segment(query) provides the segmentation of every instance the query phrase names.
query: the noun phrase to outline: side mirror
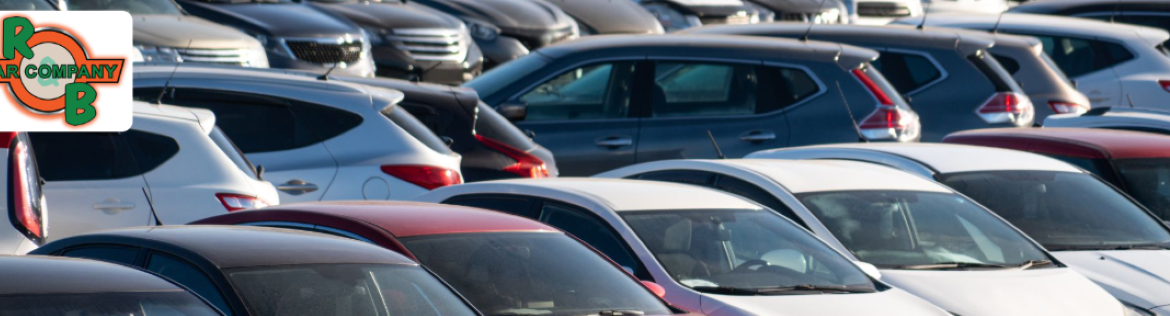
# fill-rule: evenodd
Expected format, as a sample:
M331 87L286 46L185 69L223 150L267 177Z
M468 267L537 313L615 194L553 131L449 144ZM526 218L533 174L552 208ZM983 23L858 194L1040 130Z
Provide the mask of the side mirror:
M853 263L865 273L871 277L875 279L881 279L881 273L879 269L875 266L869 263L858 261L853 261Z
M511 121L520 121L525 119L527 112L527 104L521 103L508 103L500 106L497 110L500 114L506 118Z
M450 137L446 136L441 136L440 138L447 147L451 147L453 145L454 141L454 139Z
M261 165L257 165L254 170L256 175L257 179L262 181L264 180L263 176L265 171L264 167Z
M665 298L666 292L665 288L653 282L649 281L640 281L644 286L657 296L661 298Z

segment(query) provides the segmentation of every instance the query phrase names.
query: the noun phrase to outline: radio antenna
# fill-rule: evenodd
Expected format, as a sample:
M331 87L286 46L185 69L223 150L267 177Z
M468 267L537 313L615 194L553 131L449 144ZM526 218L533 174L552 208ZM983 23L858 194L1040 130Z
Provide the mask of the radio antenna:
M999 26L1006 11L1002 12L998 15L996 23L995 23L990 31L990 33L994 34L998 33L998 26Z
M927 2L925 7L923 11L923 15L920 23L917 27L918 30L922 30L926 24L930 6L931 6L931 2Z
M1120 14L1120 7L1122 0L1117 0L1115 3L1114 9L1110 16L1109 22L1111 23L1115 23L1115 16L1119 14Z
M332 67L326 71L326 73L322 75L317 78L319 80L328 81L329 79L330 74L339 66L339 63L334 63Z
M160 104L167 90L171 89L171 83L177 71L182 63L181 61L176 61L176 64L164 85L164 86L160 93L153 104ZM188 43L184 49L184 51L188 51L194 39L189 39Z
M835 81L836 86L838 90L840 98L843 102L845 109L855 131L859 137L859 140L868 143L868 140L861 131L859 125L856 120L851 110L851 108L846 98L842 88L839 81Z
M719 159L726 159L725 155L724 155L716 141L711 131L709 129L706 131L711 142L716 152L718 160Z
M810 19L807 24L809 24L800 40L802 41L808 42L813 26L816 22ZM823 7L827 0L821 0L820 5L819 3L817 10L812 14L819 14L823 8Z
M1130 95L1127 92L1126 97L1128 101L1128 104L1131 109L1135 108L1134 104Z

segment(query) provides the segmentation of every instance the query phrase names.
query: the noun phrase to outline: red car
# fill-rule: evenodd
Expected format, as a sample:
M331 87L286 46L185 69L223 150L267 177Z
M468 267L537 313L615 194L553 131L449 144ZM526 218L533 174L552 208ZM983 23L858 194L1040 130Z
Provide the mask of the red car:
M1081 128L1032 128L1028 129L984 129L959 132L948 135L942 142L976 145L1012 149L1037 153L1068 162L1095 174L1126 192L1164 221L1170 222L1170 136L1143 132Z
M226 214L197 221L191 224L241 225L275 227L313 231L365 241L403 254L418 261L448 282L484 314L489 316L522 315L563 316L590 315L670 315L684 312L667 304L659 298L661 287L654 284L639 285L639 281L595 250L557 229L529 219L488 210L458 206L402 202L327 202L289 205Z

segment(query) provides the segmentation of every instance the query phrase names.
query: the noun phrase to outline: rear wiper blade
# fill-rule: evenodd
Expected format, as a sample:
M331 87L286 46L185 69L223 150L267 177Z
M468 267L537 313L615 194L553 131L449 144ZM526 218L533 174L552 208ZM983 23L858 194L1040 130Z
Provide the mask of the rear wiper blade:
M999 264L992 264L969 262L939 262L939 263L915 265L902 265L893 267L896 269L909 270L930 270L953 269L982 268L1008 268L1011 266Z

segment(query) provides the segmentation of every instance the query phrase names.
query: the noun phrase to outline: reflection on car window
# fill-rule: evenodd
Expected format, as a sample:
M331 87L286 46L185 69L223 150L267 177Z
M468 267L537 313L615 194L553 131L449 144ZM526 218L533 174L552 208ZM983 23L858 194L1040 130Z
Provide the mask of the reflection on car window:
M583 211L575 210L568 206L546 203L541 207L540 221L561 229L597 249L617 263L634 273L640 270L641 266L631 253L627 249L623 240L611 230L608 225L596 218L588 216Z
M1045 52L1069 77L1075 77L1106 68L1134 58L1133 54L1121 45L1102 41L1069 37L1038 35L1033 35L1041 40Z
M603 311L638 311L630 314L667 315L672 312L651 293L605 259L570 237L559 233L471 233L407 238L403 242L420 261L450 284L486 315L536 315L559 316L596 315Z
M194 295L182 290L160 292L73 294L63 294L21 295L0 297L0 315L70 315L103 316L213 316L221 315L211 307Z
M1132 196L1152 211L1160 218L1165 221L1170 221L1170 159L1154 158L1150 159L1127 159L1114 161L1122 181Z
M678 211L640 211L623 213L624 219L672 277L682 284L692 288L717 287L745 289L756 289L802 285L848 286L873 291L874 285L860 270L842 256L804 230L771 212L763 210L682 210Z
M628 116L630 97L632 86L631 80L636 64L631 62L597 64L573 69L539 85L534 89L521 96L520 100L528 105L525 121L568 120L622 118Z
M840 192L816 192L797 195L803 203L832 232L835 237L859 259L881 267L898 268L905 266L960 262L967 263L1016 265L1031 260L1048 260L1043 251L1010 226L979 206L958 195L947 193L903 191L844 191Z
M116 133L86 133L29 133L31 142L42 177L47 181L63 181L104 180L117 179L140 175L133 164L131 152L118 142ZM86 159L75 159L75 155L80 152L86 153Z
M734 115L755 114L758 78L753 65L676 62L657 62L655 66L655 80L652 113L654 117Z
M69 11L125 11L131 14L181 15L182 13L174 2L170 0L63 0L67 5Z

